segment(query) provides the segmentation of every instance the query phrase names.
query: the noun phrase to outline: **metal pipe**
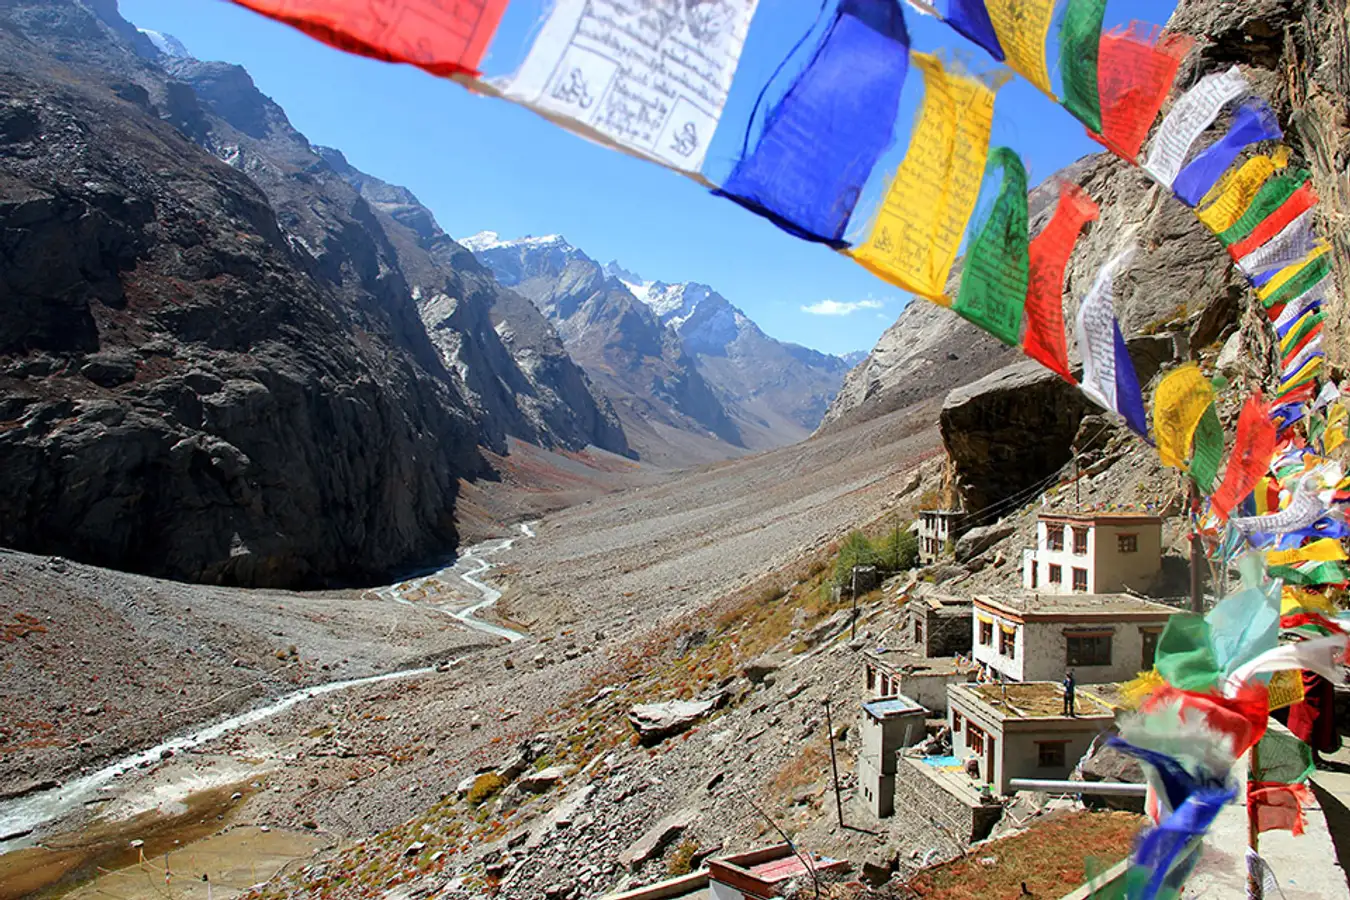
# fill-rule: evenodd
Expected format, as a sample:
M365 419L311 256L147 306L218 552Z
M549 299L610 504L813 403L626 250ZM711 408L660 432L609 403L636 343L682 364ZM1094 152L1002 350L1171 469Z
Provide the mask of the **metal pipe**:
M1116 796L1146 796L1148 786L1143 784L1032 779L1022 779L1014 778L1009 780L1010 789L1048 793L1093 794Z

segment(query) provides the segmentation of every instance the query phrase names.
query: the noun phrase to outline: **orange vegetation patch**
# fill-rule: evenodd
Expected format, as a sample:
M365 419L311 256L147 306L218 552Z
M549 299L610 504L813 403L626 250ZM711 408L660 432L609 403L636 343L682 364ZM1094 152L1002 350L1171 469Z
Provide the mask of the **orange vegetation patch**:
M39 633L47 633L47 628L43 626L38 618L23 613L19 613L14 616L14 622L0 622L0 640L10 643L29 634Z
M1076 811L1046 817L1025 832L973 848L967 856L919 873L906 885L913 895L929 900L1012 900L1026 896L1023 884L1033 897L1061 897L1088 881L1089 874L1097 874L1128 856L1144 818L1129 813Z

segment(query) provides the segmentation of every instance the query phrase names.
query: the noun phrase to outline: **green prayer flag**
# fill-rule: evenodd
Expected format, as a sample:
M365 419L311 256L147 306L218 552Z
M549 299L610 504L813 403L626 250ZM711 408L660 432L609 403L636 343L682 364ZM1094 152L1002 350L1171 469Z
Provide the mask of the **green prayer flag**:
M1098 88L1098 56L1107 0L1070 0L1061 22L1059 65L1064 95L1061 99L1064 107L1094 133L1101 133L1102 121Z
M1285 731L1272 728L1267 730L1257 745L1252 757L1253 761L1251 780L1287 784L1296 784L1305 782L1315 770L1310 746L1292 734Z
M1235 223L1219 235L1225 246L1231 246L1249 236L1256 228L1289 199L1311 176L1307 170L1299 169L1281 173L1269 179L1259 190L1249 206Z
M1329 274L1331 270L1331 254L1325 253L1311 261L1300 270L1298 274L1282 285L1262 301L1263 306L1267 309L1290 302L1304 294Z
M1019 156L1009 148L999 147L991 151L985 170L985 179L1001 176L1000 188L988 216L967 250L958 297L952 308L956 313L1007 344L1015 346L1020 343L1022 322L1029 280L1029 227L1027 174Z
M1326 418L1319 414L1313 414L1307 418L1307 426L1308 442L1315 443L1320 440L1326 429Z
M1327 561L1305 568L1298 566L1273 566L1268 569L1269 577L1282 579L1287 585L1307 586L1344 583L1350 580L1350 573L1347 572L1343 561Z
M1203 495L1208 495L1212 493L1224 450L1224 432L1214 404L1211 404L1200 419L1195 434L1192 456L1189 467L1190 475Z
M1157 644L1155 656L1155 666L1162 677L1171 685L1184 690L1205 691L1214 686L1223 674L1222 669L1214 655L1210 634L1210 627L1203 617L1192 613L1179 613L1170 618Z

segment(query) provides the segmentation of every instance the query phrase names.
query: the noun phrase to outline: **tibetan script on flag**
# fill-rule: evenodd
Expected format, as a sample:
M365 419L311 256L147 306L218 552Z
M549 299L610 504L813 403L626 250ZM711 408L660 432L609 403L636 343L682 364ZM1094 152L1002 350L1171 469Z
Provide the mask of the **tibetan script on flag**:
M911 63L924 73L926 89L920 116L907 152L896 173L866 243L852 253L857 262L884 279L942 305L951 305L944 289L967 224L977 201L987 156L995 98L994 90L980 80L949 74L936 57L915 52Z
M1185 161L1190 148L1226 105L1240 96L1247 90L1247 82L1235 66L1224 72L1207 75L1179 99L1165 117L1153 140L1144 169L1164 186L1171 188Z
M611 0L558 0L517 74L498 85L505 97L533 108L583 136L623 148L682 171L699 172L723 110L757 0L710 0L706 2L646 4Z
M1056 6L1055 0L984 0L986 8L1009 67L1025 77L1046 94L1052 94L1046 54L1046 45Z
M1153 415L1155 432L1161 461L1165 466L1184 469L1191 450L1197 427L1214 400L1214 390L1212 385L1195 364L1187 364L1172 371L1159 382L1155 392Z

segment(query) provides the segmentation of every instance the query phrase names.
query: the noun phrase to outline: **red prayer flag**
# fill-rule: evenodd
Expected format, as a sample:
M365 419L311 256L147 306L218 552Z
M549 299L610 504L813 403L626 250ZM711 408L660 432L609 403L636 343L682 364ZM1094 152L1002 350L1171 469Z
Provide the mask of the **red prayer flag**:
M1309 183L1305 182L1278 208L1254 229L1250 235L1229 247L1228 251L1234 260L1240 259L1262 246L1277 235L1296 218L1316 205L1318 198Z
M1140 705L1140 712L1147 715L1161 705L1179 704L1183 710L1195 710L1205 716L1207 726L1214 731L1229 735L1232 739L1235 757L1239 757L1264 736L1269 715L1267 687L1262 683L1249 683L1241 686L1236 696L1230 697L1215 694L1185 691L1166 684L1156 690Z
M1304 612L1281 616L1280 625L1281 629L1296 629L1308 625L1313 625L1326 631L1330 634L1347 633L1346 625L1330 619L1321 614Z
M294 27L319 40L344 51L385 61L412 64L440 77L458 74L478 75L478 68L509 0L233 0L238 4Z
M1254 823L1258 834L1273 830L1289 830L1296 836L1303 834L1305 826L1304 806L1312 803L1312 794L1305 784L1285 784L1273 782L1251 782L1248 791L1248 804L1249 816Z
M1157 27L1133 21L1129 26L1102 35L1098 54L1098 86L1102 112L1102 127L1100 135L1089 131L1090 135L1114 153L1130 162L1136 162L1143 144L1174 82L1178 68L1195 42L1190 36L1172 33L1161 35Z
M1024 330L1022 348L1025 354L1058 374L1070 383L1076 383L1069 370L1062 300L1064 274L1074 246L1083 227L1100 216L1098 207L1081 187L1061 180L1057 207L1051 219L1030 243L1029 283L1024 310Z
M1270 419L1270 409L1258 391L1249 398L1239 416L1234 448L1230 456L1222 483L1212 496L1211 508L1220 521L1227 521L1232 509L1252 492L1268 469L1277 442L1277 428Z

